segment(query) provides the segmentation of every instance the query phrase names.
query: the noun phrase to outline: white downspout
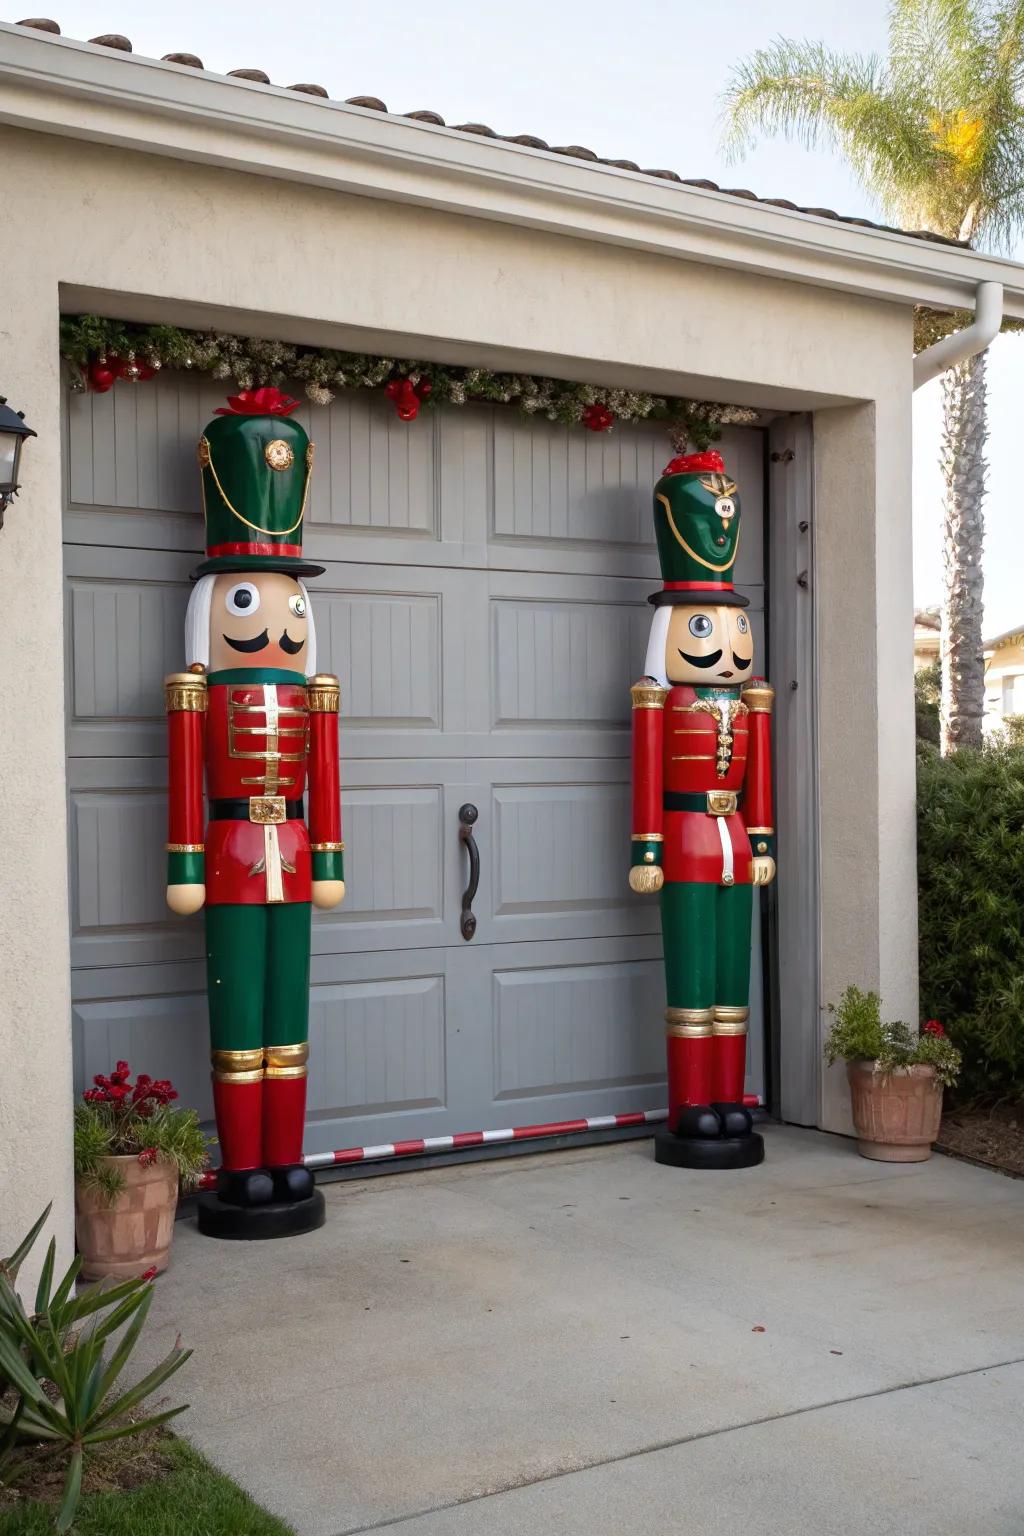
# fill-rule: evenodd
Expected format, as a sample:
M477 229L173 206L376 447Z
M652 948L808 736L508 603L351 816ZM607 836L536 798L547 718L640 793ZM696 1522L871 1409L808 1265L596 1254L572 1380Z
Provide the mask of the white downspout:
M1003 316L1003 284L992 281L981 281L976 291L975 319L969 327L941 339L914 358L913 387L914 391L951 367L977 355L987 347L999 332Z

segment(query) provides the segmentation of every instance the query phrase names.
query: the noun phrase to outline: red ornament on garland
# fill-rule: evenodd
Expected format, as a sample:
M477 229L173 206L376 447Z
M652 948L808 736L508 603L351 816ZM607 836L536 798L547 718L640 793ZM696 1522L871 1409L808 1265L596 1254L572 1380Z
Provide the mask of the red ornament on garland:
M604 405L600 403L592 403L584 409L581 419L584 426L595 432L610 431L615 421L614 414Z
M98 393L105 393L112 388L118 375L106 358L94 358L87 368L87 381L89 389Z
M414 384L410 378L392 379L385 387L385 394L393 401L397 414L402 421L411 422L417 418L421 404L431 392L432 387L429 381L421 379Z

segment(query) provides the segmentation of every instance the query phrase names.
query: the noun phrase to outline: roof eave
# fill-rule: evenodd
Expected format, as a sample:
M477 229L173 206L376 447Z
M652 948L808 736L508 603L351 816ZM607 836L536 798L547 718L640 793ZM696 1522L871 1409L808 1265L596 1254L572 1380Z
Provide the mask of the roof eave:
M977 284L988 279L1004 285L1006 316L1024 320L1024 267L998 257L806 214L539 150L268 86L93 46L0 23L0 123L225 168L534 228L902 303L971 309Z

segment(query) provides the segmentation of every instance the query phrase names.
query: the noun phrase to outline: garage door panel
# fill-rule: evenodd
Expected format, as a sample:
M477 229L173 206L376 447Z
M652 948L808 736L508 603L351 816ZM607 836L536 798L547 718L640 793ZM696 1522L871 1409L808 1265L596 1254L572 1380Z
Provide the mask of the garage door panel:
M346 899L334 922L345 926L408 919L443 919L443 788L439 785L417 788L378 788L350 785L344 790L343 803L346 846Z
M568 726L621 727L624 713L628 713L630 658L644 655L650 609L641 609L634 603L562 602L551 599L501 598L492 601L493 726L497 729L526 724L562 730ZM634 672L643 665L633 661Z
M370 727L412 730L442 726L441 636L442 632L442 596L439 592L405 593L362 591L341 592L313 588L317 641L317 666L320 671L336 673L341 681L342 708L347 730Z
M182 1104L195 1108L203 1120L211 1120L213 1112L209 1070L209 1049L207 1003L204 991L124 997L115 995L74 1002L72 1014L77 1084L88 1085L97 1073L108 1074L118 1060L127 1060L135 1072L143 1070L155 1078L169 1078L175 1083Z
M303 406L292 419L300 421L316 444L316 458L307 514L307 535L316 530L325 538L328 529L386 533L399 537L438 538L439 514L435 468L437 445L436 419L426 413L410 424L399 421L391 401L369 393L338 396L327 411Z
M69 705L72 724L91 724L98 721L150 720L163 714L162 678L183 665L183 617L189 591L182 583L73 578L68 582Z
M664 1078L664 1041L658 1018L663 1007L663 984L658 960L631 960L626 962L546 966L539 969L495 970L493 978L494 1098L500 1100L641 1085L658 1086Z
M630 789L625 768L620 782L608 784L495 784L491 790L494 848L494 911L496 916L528 914L549 917L556 912L574 911L582 917L597 910L624 907L623 867L628 868Z
M70 797L73 868L75 875L71 888L72 934L76 938L90 931L124 929L130 926L164 924L169 916L164 897L166 879L163 854L167 823L166 792L107 792L73 792Z
M313 987L310 1005L310 1046L318 1067L310 1082L309 1111L314 1120L322 1123L367 1114L399 1114L406 1111L443 1108L446 1102L445 985L443 973L407 979L393 978Z

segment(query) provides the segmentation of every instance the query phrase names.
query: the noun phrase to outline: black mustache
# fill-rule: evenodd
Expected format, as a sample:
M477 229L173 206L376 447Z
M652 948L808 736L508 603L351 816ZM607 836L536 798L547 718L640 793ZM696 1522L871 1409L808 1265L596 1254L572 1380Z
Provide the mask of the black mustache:
M269 635L266 627L262 633L248 640L236 639L226 635L222 636L232 648L242 653L256 653L266 648L269 643ZM305 640L296 641L291 639L286 629L282 634L279 644L282 650L293 655L302 650L305 644Z
M734 652L732 654L734 665L738 670L742 670L749 666L752 661L752 654L745 659Z
M691 655L679 649L679 654L687 663L700 668L712 668L721 660L724 652L720 649L708 655Z
M266 627L262 633L249 640L236 639L227 635L223 636L228 645L237 651L245 653L255 653L265 648L269 643L269 636Z

